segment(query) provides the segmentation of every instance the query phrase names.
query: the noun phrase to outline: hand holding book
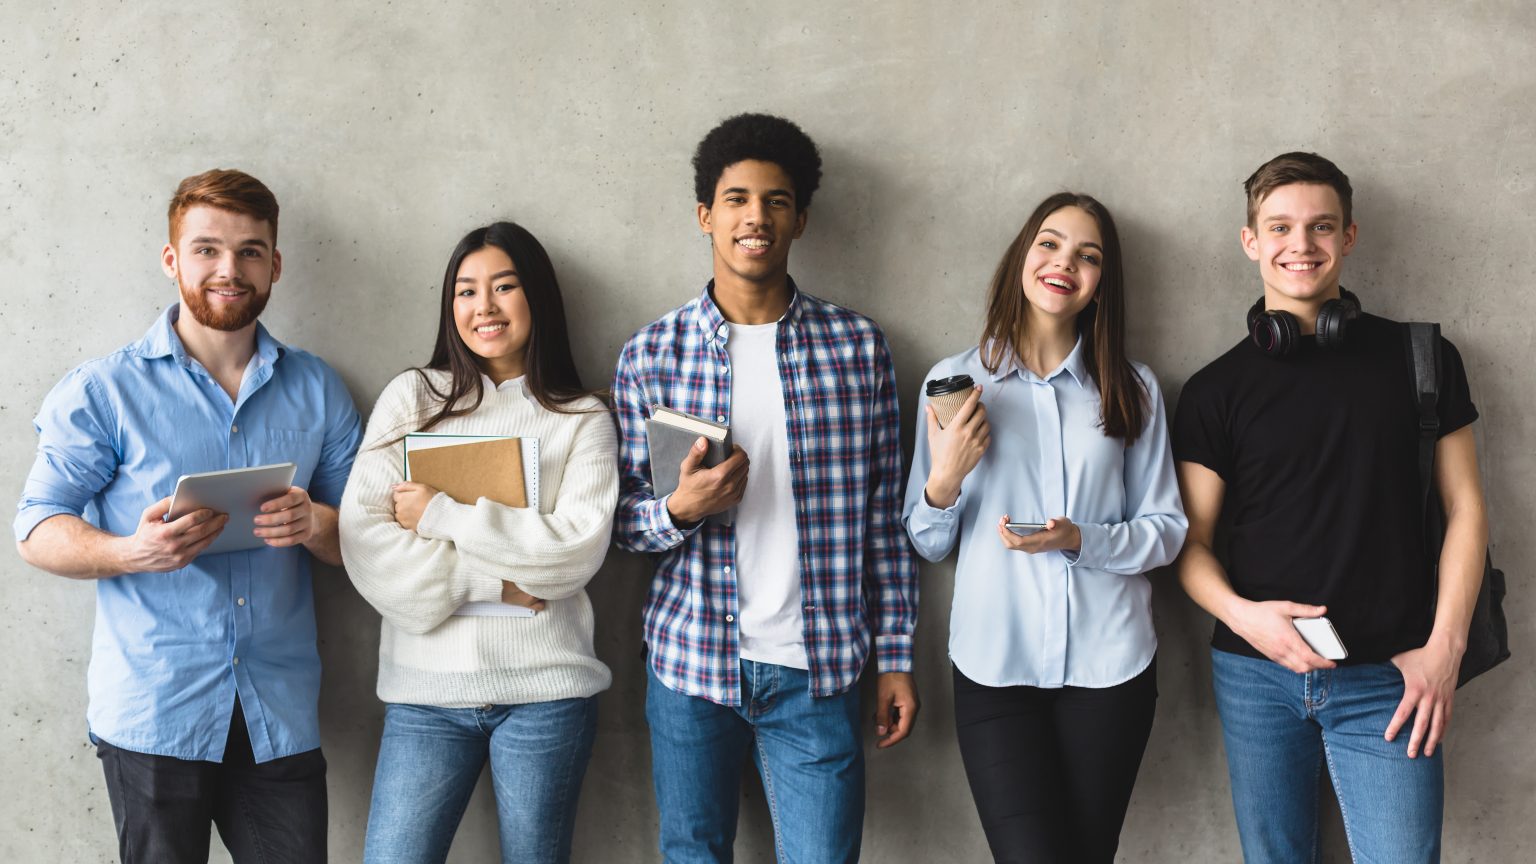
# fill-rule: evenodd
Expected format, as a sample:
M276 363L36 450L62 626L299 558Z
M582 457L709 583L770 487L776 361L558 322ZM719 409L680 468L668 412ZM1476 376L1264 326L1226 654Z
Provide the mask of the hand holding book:
M730 525L734 520L734 509L744 493L748 473L747 457L740 447L734 446L723 414L717 422L660 405L654 405L646 426L653 492L657 499L667 497L667 508L676 526L690 528L706 518L717 524Z
M741 446L733 446L729 457L713 467L704 466L709 443L701 436L679 465L677 486L668 499L667 506L675 524L681 527L691 527L706 518L732 509L739 503L745 490L749 471L749 460Z
M406 481L391 485L394 512L396 521L407 531L414 531L429 503L438 494L439 490L424 483Z

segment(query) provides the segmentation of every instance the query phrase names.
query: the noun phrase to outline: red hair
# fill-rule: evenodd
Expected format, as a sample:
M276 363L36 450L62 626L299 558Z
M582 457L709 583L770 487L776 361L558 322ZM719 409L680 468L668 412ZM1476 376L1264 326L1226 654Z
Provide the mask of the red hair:
M239 170L227 169L216 169L186 178L180 182L168 208L169 239L172 244L176 244L183 216L188 209L197 206L207 206L242 214L270 224L275 244L278 224L279 208L276 198L267 186L257 179Z

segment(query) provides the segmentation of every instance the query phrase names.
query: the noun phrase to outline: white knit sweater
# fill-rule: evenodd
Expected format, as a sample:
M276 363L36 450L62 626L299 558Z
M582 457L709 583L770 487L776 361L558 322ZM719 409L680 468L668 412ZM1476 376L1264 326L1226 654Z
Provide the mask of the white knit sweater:
M339 531L345 567L356 588L382 615L378 694L386 702L456 707L537 702L593 695L611 685L611 671L594 656L592 606L583 589L605 559L617 497L616 436L611 416L595 398L570 405L585 413L562 414L546 410L515 380L496 390L486 378L484 400L472 414L445 420L430 431L443 434L531 436L539 440L540 509L511 508L483 499L471 507L440 493L427 506L414 533L404 529L394 520L391 485L403 480L403 443L393 440L418 429L437 407L417 373L411 370L395 378L379 396L342 499ZM548 602L535 617L453 616L466 601L500 601L503 579ZM447 391L448 372L428 371L439 391Z

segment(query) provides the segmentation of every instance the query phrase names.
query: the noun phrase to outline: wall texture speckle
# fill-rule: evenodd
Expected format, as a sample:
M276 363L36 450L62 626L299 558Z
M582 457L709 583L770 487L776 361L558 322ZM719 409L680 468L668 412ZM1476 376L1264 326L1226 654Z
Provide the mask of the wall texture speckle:
M783 4L741 9L706 3L438 2L42 4L0 0L0 368L0 479L14 497L33 459L32 416L47 390L72 366L138 338L175 292L158 268L166 201L179 178L215 166L240 167L267 181L281 200L285 272L263 321L280 339L318 352L340 371L364 412L391 375L429 355L441 267L461 233L496 216L521 220L548 246L565 288L580 369L590 382L606 381L621 342L638 326L692 296L709 276L708 247L695 228L688 156L714 121L743 109L786 113L823 147L826 177L790 270L805 289L869 314L885 326L896 357L909 448L917 387L930 364L976 338L986 279L1036 200L1061 187L1089 190L1115 210L1128 251L1131 353L1156 369L1172 401L1189 375L1236 340L1259 281L1235 240L1244 214L1240 182L1262 160L1290 148L1332 156L1354 180L1360 241L1345 273L1368 308L1393 317L1438 320L1463 352L1482 417L1477 428L1497 556L1515 585L1509 608L1517 659L1459 693L1448 751L1446 861L1518 861L1536 856L1536 758L1519 745L1536 706L1529 664L1536 641L1525 575L1536 569L1536 547L1525 527L1536 504L1536 389L1530 369L1536 313L1536 9L1514 0L1377 4L1224 2ZM94 591L29 568L9 549L1 553L0 769L14 791L0 797L0 861L114 861L110 809L83 722ZM1209 681L1208 623L1164 572L1157 579L1161 703L1120 849L1125 862L1227 862L1240 858ZM870 861L974 862L988 857L954 744L945 649L952 563L924 566L917 667L925 705L912 741L871 755L865 850ZM615 669L579 814L575 859L582 862L656 861L639 621L649 562L615 551L593 585L600 655ZM383 710L373 694L379 620L338 570L320 569L316 590L326 681L321 708L330 778L332 860L358 861ZM451 861L495 858L495 811L482 787L460 829ZM754 780L746 789L737 860L772 861L771 826ZM1324 822L1325 861L1349 859L1336 812Z

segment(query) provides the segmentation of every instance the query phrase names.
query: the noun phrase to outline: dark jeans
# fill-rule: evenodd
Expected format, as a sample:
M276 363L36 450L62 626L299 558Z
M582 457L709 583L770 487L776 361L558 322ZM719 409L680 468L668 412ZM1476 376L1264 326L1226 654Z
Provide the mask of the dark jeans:
M243 714L237 700L223 762L191 761L124 750L97 739L97 754L102 762L123 864L160 864L207 863L209 855L210 823L217 825L221 838L236 864L323 864L326 860L327 803L325 781L326 763L319 749L259 764L255 763Z
M957 734L964 766L992 854L997 862L1066 862L1084 864L1113 861L1130 796L1151 729L1157 695L1155 661L1129 682L1106 688L989 687L972 681L955 668L953 672Z

